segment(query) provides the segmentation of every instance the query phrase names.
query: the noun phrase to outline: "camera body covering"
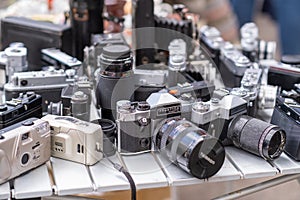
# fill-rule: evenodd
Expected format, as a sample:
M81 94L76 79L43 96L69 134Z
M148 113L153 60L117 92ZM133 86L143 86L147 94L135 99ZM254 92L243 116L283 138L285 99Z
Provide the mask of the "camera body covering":
M0 139L0 184L20 175L21 174L41 165L48 161L50 158L50 128L49 123L43 120L35 118L31 118L24 121L15 124L9 127L5 128L1 130Z
M4 104L0 106L0 129L6 127L10 126L16 123L21 121L32 117L41 118L42 116L42 98L40 95L36 94L33 92L27 92L25 93L20 93L18 97L16 98L12 98L11 100L7 100Z
M96 124L91 123L80 120L73 117L65 116L47 115L41 119L48 121L50 125L51 129L51 154L52 156L88 165L92 165L102 159L103 143L103 134L100 126Z

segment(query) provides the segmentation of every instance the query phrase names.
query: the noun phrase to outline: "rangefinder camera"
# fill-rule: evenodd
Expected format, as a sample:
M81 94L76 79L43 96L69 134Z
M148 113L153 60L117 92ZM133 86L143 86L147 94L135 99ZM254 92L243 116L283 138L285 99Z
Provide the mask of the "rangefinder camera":
M2 129L0 135L0 164L1 168L0 173L0 184L1 184L24 173L45 163L50 159L50 130L49 123L43 120L35 118L31 118L24 121L15 124L15 125Z
M36 94L33 92L28 92L24 93L20 93L18 97L6 101L5 104L0 105L0 129L7 127L21 121L32 117L41 118L42 116L42 98L40 95Z
M133 102L122 100L117 102L117 119L116 121L118 129L118 151L123 154L133 154L150 151L152 146L152 139L156 128L159 123L165 119L173 117L181 116L181 102L175 97L168 93L162 93L158 92L150 95L145 102Z
M289 91L289 95L283 94L288 92L283 92L279 93L276 99L276 103L272 117L271 123L275 124L282 128L286 133L286 141L285 152L290 156L298 162L300 159L300 147L299 149L300 141L300 93L296 92L297 90Z
M76 118L67 116L47 115L41 119L49 122L51 131L51 154L52 156L88 165L93 165L102 159L103 155L102 153L103 149L103 133L99 125L80 120Z
M61 92L64 87L68 86L68 84L74 82L75 74L75 69L70 69L65 71L61 69L62 70L56 70L50 67L48 71L38 71L24 72L14 73L11 82L5 84L4 88L5 92L5 99L9 99L18 97L19 93L24 93L28 91L33 91L37 94L41 95L43 100L43 112L47 112L47 107L50 102L57 102L60 100Z

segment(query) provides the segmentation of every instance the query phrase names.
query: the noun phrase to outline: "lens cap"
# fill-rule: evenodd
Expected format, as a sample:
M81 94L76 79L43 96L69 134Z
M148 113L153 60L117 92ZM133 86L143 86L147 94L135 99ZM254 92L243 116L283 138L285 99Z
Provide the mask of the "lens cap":
M103 49L103 56L110 59L121 59L130 57L131 51L129 47L125 45L108 45L110 46L105 46Z
M222 166L224 162L225 156L225 150L223 146L219 141L219 140L210 136L206 136L203 141L199 142L193 150L190 156L188 168L190 169L190 173L194 176L201 179L209 178L210 177L217 173Z

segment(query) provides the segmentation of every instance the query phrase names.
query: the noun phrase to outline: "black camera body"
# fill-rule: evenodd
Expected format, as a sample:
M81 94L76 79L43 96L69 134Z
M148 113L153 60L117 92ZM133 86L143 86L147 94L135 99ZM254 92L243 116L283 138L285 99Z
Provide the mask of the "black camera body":
M298 93L298 97L297 102L295 97L283 97L282 93L277 96L276 103L272 117L271 122L272 123L277 125L281 127L286 133L286 141L285 152L294 159L298 161L300 160L300 108L300 104L299 100L300 96L300 93Z
M32 117L41 118L42 116L42 98L40 95L36 94L33 92L27 92L25 93L21 93L20 92L19 97L10 99L12 100L6 100L6 104L0 106L0 129L7 127L21 121Z

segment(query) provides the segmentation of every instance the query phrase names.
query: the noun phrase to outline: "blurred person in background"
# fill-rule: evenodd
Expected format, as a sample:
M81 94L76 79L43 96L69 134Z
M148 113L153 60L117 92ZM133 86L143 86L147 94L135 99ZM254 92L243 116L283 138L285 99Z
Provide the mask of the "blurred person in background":
M289 0L285 1L281 0L264 0L263 5L263 10L269 13L273 19L277 22L278 26L278 30L280 39L282 55L287 54L295 55L296 54L300 54L300 28L299 24L300 18L300 0ZM239 23L239 27L243 26L246 22L252 22L254 19L255 12L258 3L262 3L261 0L231 0L232 7L237 16Z

